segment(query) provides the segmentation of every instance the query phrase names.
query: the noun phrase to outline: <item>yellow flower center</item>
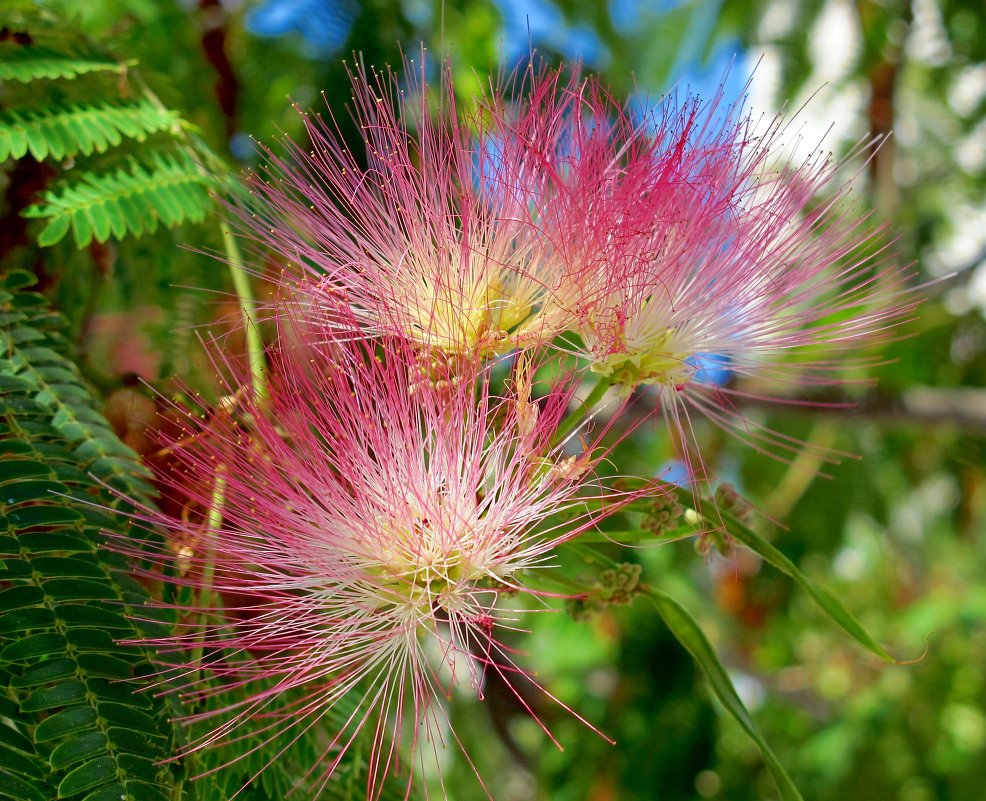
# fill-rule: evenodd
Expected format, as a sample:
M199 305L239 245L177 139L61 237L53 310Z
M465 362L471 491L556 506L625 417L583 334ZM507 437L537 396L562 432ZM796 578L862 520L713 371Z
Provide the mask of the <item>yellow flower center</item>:
M467 595L463 591L492 576L485 549L476 545L473 529L479 523L464 505L449 500L438 505L431 518L421 509L407 509L408 513L381 523L381 536L367 572L382 591L381 604L394 604L406 610L407 614L424 622L431 619L436 606L452 613L466 604Z
M595 360L591 366L592 371L612 378L613 383L631 388L644 383L651 383L669 386L678 386L688 383L695 369L687 360L691 354L677 347L675 342L676 328L667 328L660 332L645 337L637 337L636 342L624 340L610 352Z

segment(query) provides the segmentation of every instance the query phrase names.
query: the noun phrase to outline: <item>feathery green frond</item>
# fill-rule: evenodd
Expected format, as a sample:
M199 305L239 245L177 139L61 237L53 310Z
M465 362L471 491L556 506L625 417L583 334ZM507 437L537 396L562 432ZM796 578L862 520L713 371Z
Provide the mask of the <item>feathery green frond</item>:
M0 114L0 162L10 158L20 158L28 152L39 161L49 157L59 160L71 156L105 152L111 147L116 147L126 138L142 142L151 134L169 129L180 122L176 112L161 108L145 97L134 102L124 103L104 101L91 104L73 103L42 108L14 109Z
M96 791L132 801L166 798L159 790L172 784L169 770L156 764L168 753L171 737L165 703L146 694L135 694L130 679L151 669L142 648L118 645L115 638L133 638L143 633L126 613L141 606L146 596L139 584L128 577L98 545L100 529L114 523L109 513L80 504L108 499L80 465L70 444L50 423L49 411L32 399L33 389L26 381L3 375L0 380L0 555L4 568L0 575L0 629L4 632L0 661L6 674L12 735L0 737L0 763L19 775L16 785L26 798L66 798Z
M43 104L31 87L11 94L0 117L0 161L29 155L36 159L62 161L74 156L95 157L89 164L65 164L59 181L43 195L44 201L28 208L23 216L46 219L36 241L43 247L57 243L71 231L77 246L154 232L160 226L167 228L189 221L202 222L212 205L208 190L220 188L214 174L227 172L214 166L223 161L189 133L193 126L167 107L142 83L129 80L128 70L136 61L122 61L96 49L80 37L50 36L47 32L39 44L0 43L0 79L36 84L42 96L59 102ZM132 144L146 141L151 135L159 135L149 154L138 151ZM116 83L88 73L120 73ZM39 82L42 78L53 81L50 93ZM118 166L124 157L130 160L129 167ZM71 100L64 99L66 86Z
M121 527L109 508L121 504L94 475L119 479L134 493L149 488L137 475L132 455L113 434L71 362L64 355L67 344L60 334L61 318L51 312L42 296L25 290L34 277L15 272L0 278L0 332L4 354L0 362L0 587L0 677L6 692L0 704L0 795L19 799L118 798L130 801L168 801L174 781L171 768L159 764L172 748L173 734L167 703L148 694L137 693L130 679L153 672L145 649L117 642L159 633L164 625L142 608L147 593L127 574L125 561L100 547L102 529Z
M154 152L148 164L133 163L129 169L122 168L106 173L85 172L80 179L63 182L59 187L44 194L45 203L30 207L24 216L49 219L37 238L40 245L47 246L60 241L71 229L78 247L84 247L94 240L102 243L111 237L121 239L130 234L137 236L157 229L159 223L171 227L186 221L202 222L213 203L209 191L212 181L189 155L182 153L176 155Z
M32 391L31 399L48 412L48 422L73 448L73 456L84 469L134 499L146 504L155 493L148 483L150 473L138 460L138 455L121 442L100 412L76 365L67 357L68 344L63 335L65 319L51 310L43 296L25 289L36 281L29 273L13 272L0 278L0 375L18 379Z
M0 49L0 80L10 80L26 83L40 79L71 79L93 72L114 72L123 73L136 61L120 62L108 56L76 47L65 51L58 51L42 45L8 46Z

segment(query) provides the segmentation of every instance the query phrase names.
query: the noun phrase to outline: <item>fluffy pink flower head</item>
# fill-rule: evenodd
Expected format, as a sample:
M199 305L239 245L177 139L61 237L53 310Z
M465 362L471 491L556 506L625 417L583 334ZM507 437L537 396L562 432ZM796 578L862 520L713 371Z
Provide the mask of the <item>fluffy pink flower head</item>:
M150 522L170 532L172 541L187 544L180 583L230 599L225 610L207 609L208 624L189 622L156 644L165 650L192 651L193 665L217 682L184 677L183 693L192 698L220 697L230 685L247 689L247 699L194 717L219 719L212 731L189 744L185 752L219 741L237 741L237 726L248 718L264 720L264 738L283 746L346 704L349 709L307 779L318 794L362 729L372 739L368 796L375 799L402 752L411 752L412 773L425 748L436 748L447 724L440 702L455 685L469 684L481 695L485 676L493 671L510 687L530 681L499 637L539 593L525 590L524 573L550 565L550 552L633 498L586 483L601 454L591 442L581 456L565 456L551 440L570 398L571 389L555 389L538 401L532 399L531 368L522 358L502 391L478 358L459 363L454 380L422 384L418 370L419 347L399 339L334 341L341 310L315 346L289 345L272 355L272 379L263 409L244 399L233 416L187 417L188 436L172 444L177 465L164 481L202 507L216 509L216 486L222 489L222 522L197 526L148 511ZM163 549L155 560L173 568L175 557Z
M442 65L437 88L429 88L425 64L407 60L403 78L360 66L352 73L352 114L365 140L359 157L348 149L334 120L304 114L309 143L303 147L288 139L283 159L268 151L269 165L252 186L257 203L240 217L246 232L290 263L283 280L313 318L334 308L325 297L342 296L371 335L403 335L438 351L500 353L548 340L568 326L569 314L553 300L557 265L536 223L543 214L537 183L527 179L538 167L528 162L504 165L504 160L531 154L511 144L503 148L505 122L487 112L504 102L495 87L490 102L465 111L454 95L448 65Z
M909 314L918 300L906 287L906 270L890 265L881 227L849 200L850 185L840 183L824 197L827 187L836 182L839 165L818 151L795 163L785 137L794 136L781 118L758 123L718 95L711 99L667 97L639 121L588 81L580 89L581 115L571 113L573 88L548 81L535 97L540 115L553 121L563 114L567 124L556 126L553 140L536 148L553 177L554 197L546 229L563 274L594 282L593 292L583 293L574 328L592 370L630 391L643 383L656 386L676 427L688 429L682 402L688 402L745 437L749 430L728 396L739 391L707 381L703 363L710 357L740 377L756 381L756 392L787 391L792 384L828 386L849 380L853 368L867 364L860 351L893 336L893 326ZM871 151L877 142L862 145L854 155Z

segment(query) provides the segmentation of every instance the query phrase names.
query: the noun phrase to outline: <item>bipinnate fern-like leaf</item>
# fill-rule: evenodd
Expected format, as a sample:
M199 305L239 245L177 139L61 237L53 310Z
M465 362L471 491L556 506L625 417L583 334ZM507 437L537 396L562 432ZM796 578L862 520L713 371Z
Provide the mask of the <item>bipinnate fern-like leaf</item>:
M10 158L20 158L29 153L39 161L50 157L59 160L72 156L106 152L109 148L119 146L125 137L142 143L151 134L169 129L180 123L176 112L160 107L145 97L132 102L99 101L92 103L70 103L48 107L11 110L0 114L0 162Z
M36 239L41 246L50 246L62 240L71 231L77 246L151 233L161 226L168 228L187 222L202 222L212 205L209 189L216 189L226 171L223 161L190 133L195 127L162 105L146 84L132 79L129 71L136 61L123 61L100 51L80 37L51 34L50 25L38 28L41 41L24 44L0 41L0 81L16 81L30 85L11 94L0 117L0 161L29 155L38 160L63 161L58 182L43 194L43 201L27 208L23 216L46 220ZM119 81L109 81L91 73L119 72ZM68 162L69 157L83 157L83 164ZM133 145L146 142L139 151Z
M63 336L64 318L52 310L43 296L27 289L37 280L32 275L18 271L4 275L0 283L0 375L20 379L32 392L32 399L49 412L49 424L67 441L74 442L77 460L100 480L135 500L148 503L155 492L148 482L151 473L139 461L138 455L121 442L99 410L77 367L68 356L68 343Z
M37 44L26 46L9 45L4 48L0 62L0 80L10 80L22 83L28 83L41 79L71 79L94 72L115 72L123 74L135 61L121 62L105 54L98 53L87 48L77 45L60 50Z
M147 163L132 162L130 166L103 173L88 172L79 177L64 180L60 185L44 194L44 203L28 208L24 215L48 220L38 236L39 245L46 246L57 243L71 230L78 248L84 247L94 240L102 243L112 237L121 239L129 234L138 236L146 232L153 233L160 224L171 227L186 221L201 222L212 206L211 188L213 179L186 153L171 154L155 152Z
M170 801L175 783L172 768L161 761L171 752L174 731L166 701L135 690L134 678L153 671L145 650L118 642L159 633L166 624L143 608L147 593L128 573L124 561L100 547L102 529L121 529L121 519L109 509L122 503L93 474L117 480L132 475L131 492L146 487L131 453L117 441L64 352L65 342L59 335L60 320L35 293L23 291L30 277L18 272L0 278L0 333L3 345L0 374L0 678L0 797L34 801L69 798L73 801Z
M0 272L0 688L0 798L18 801L213 801L240 792L253 801L280 801L292 790L331 799L365 797L369 770L367 748L351 748L326 786L318 787L329 734L345 727L349 716L343 704L328 711L323 725L311 727L285 750L271 754L267 719L243 721L233 742L173 761L178 730L171 722L181 705L170 697L138 692L133 678L161 671L163 656L129 643L163 634L166 613L144 605L149 595L130 575L124 560L101 546L105 530L124 536L128 519L112 511L131 500L149 505L154 494L149 472L113 432L73 359L63 320L36 291L32 274ZM230 188L225 163L188 132L191 127L144 88L132 90L128 62L98 52L87 43L55 38L37 45L0 47L0 80L24 83L19 102L8 102L0 118L0 160L25 157L61 161L58 181L24 215L43 220L37 244L54 245L71 232L78 247L204 219L213 206L212 191ZM213 703L236 706L247 690L233 686L211 697ZM397 779L384 790L384 801L407 800L406 784ZM186 713L202 712L203 701L190 698ZM74 100L43 105L45 94ZM182 785L183 772L202 779ZM118 73L120 80L106 81L106 73ZM153 679L166 684L167 670Z

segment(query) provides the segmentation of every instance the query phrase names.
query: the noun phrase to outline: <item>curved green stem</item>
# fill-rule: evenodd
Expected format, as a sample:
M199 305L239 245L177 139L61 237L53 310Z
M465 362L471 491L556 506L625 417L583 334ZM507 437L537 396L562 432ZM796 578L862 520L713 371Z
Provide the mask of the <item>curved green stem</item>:
M552 436L551 444L554 448L564 442L567 437L585 418L588 413L592 411L611 386L613 382L611 377L604 376L600 378L588 395L561 423Z
M659 534L655 534L643 529L633 529L609 531L603 531L589 530L579 535L578 541L583 544L603 544L608 543L624 545L632 545L651 544L663 542L672 542L688 538L695 535L696 531L693 525L680 525Z
M227 483L225 466L221 464L216 467L215 478L206 523L207 549L204 564L198 602L200 607L197 628L201 633L201 638L191 655L191 663L195 665L200 663L203 656L209 612L213 607L213 586L215 563L215 554L214 533L222 526L225 501L225 494Z
M263 344L257 324L255 298L237 241L225 226L221 224L221 231L224 247L246 332L248 359L254 400L259 404L266 399L266 376ZM186 144L188 150L202 174L216 181L217 186L225 185L226 190L235 190L236 185L231 176L228 165L215 157L208 148L196 146L195 140L186 128L177 123L170 134ZM145 95L154 105L162 110L168 110L147 84L141 81L141 87ZM203 157L211 163L203 164Z

